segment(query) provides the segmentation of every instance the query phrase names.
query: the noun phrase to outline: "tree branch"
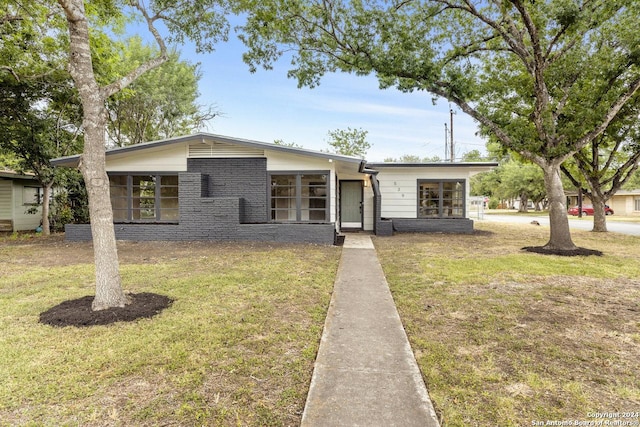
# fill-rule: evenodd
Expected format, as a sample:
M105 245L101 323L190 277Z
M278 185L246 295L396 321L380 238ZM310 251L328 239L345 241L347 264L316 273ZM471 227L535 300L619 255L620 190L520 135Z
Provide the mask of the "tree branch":
M591 142L605 131L611 122L626 103L640 88L640 77L633 82L631 84L629 88L613 105L609 110L600 124L596 128L579 139L576 145L576 149L580 149Z
M429 88L429 91L435 94L451 101L459 107L466 113L486 127L490 129L497 138L501 141L504 146L517 152L522 156L540 165L544 164L544 159L539 155L517 149L516 144L508 134L502 130L499 125L481 113L467 102L450 91L449 85L445 82L437 82L434 86ZM560 163L565 160L563 158Z
M463 0L466 7L457 4L453 4L450 0L433 0L437 3L445 4L448 8L461 10L470 14L496 31L503 41L509 45L511 49L521 60L527 69L531 71L531 65L530 56L525 47L520 35L512 21L509 27L510 32L506 32L500 24L486 15L477 10L471 0ZM506 18L504 15L502 19Z
M17 82L21 82L20 78L13 68L8 66L2 65L4 66L0 66L0 69L7 71L14 77Z
M143 16L147 24L148 29L154 37L159 47L160 51L159 56L144 63L127 75L116 81L102 88L102 92L105 99L111 96L130 85L134 81L143 74L148 71L159 66L168 60L168 55L166 45L164 39L160 34L154 24L158 17L150 17L144 5L140 1L132 2L132 6L138 10Z

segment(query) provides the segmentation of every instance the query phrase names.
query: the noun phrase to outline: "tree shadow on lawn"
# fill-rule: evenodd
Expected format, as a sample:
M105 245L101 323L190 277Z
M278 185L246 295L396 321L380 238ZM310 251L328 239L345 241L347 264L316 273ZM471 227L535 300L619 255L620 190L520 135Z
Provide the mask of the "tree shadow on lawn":
M529 246L527 247L523 247L522 249L528 252L536 253L544 255L553 255L573 257L574 256L603 256L603 252L597 250L593 250L579 247L575 249L571 250L562 250L552 249L541 246Z
M173 300L168 297L152 293L140 293L138 294L128 294L132 301L123 308L116 307L98 311L93 311L91 307L94 296L87 296L77 299L65 301L40 314L40 322L46 324L57 327L73 326L78 327L84 327L131 321L142 318L151 318L172 304Z

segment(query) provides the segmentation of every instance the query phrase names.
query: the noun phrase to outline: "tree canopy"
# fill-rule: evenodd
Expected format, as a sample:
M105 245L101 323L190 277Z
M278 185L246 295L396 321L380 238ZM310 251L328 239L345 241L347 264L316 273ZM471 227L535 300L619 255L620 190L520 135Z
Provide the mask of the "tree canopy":
M425 157L420 157L419 155L411 154L404 154L397 158L391 157L384 158L384 162L412 163L435 163L444 161L439 156Z
M212 106L205 107L197 104L198 93L198 84L201 78L198 66L181 60L177 51L169 52L167 62L144 74L129 86L109 99L107 105L109 116L107 127L109 142L119 146L129 145L187 134L200 129L217 114ZM147 60L158 54L157 49L143 44L140 37L129 38L122 46L121 52L113 52L121 58L120 62L130 66Z
M251 68L266 67L286 52L293 51L292 68L289 73L301 85L316 86L325 73L337 71L376 75L382 88L395 87L403 91L423 90L447 99L478 121L484 133L493 135L501 144L543 168L550 205L551 234L546 248L574 250L569 230L565 197L560 177L560 164L601 135L640 87L640 34L635 29L640 10L640 3L623 0L497 0L486 2L470 0L370 1L331 0L300 2L289 0L255 1L249 3L257 12L250 15L243 38L250 51L244 56Z
M346 129L338 129L328 132L329 139L328 143L332 152L348 156L364 158L371 145L366 139L368 131L361 129L356 129L348 128Z
M14 169L24 172L33 172L43 189L42 202L42 226L44 234L49 234L49 196L59 171L55 170L50 163L51 158L78 153L80 143L79 132L80 113L77 96L73 88L71 77L65 69L66 61L63 53L68 39L59 31L63 21L39 3L16 4L12 2L0 1L5 7L5 16L0 15L0 32L2 39L0 46L0 151L13 160L11 164ZM32 19L24 19L26 13Z
M519 199L519 210L523 212L527 211L528 200L532 201L536 205L536 209L541 208L541 204L546 198L546 192L544 184L544 178L541 169L532 163L524 161L520 161L514 158L503 160L499 166L490 172L485 172L475 175L471 180L471 194L479 196L489 196L496 200L512 200Z

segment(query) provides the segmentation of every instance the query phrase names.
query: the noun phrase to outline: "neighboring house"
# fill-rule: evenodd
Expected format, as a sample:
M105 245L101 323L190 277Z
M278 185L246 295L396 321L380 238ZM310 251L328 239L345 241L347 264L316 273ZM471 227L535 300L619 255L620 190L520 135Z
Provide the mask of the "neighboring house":
M472 232L474 222L468 218L469 177L473 174L491 169L497 163L369 164L358 158L235 138L201 133L193 135L107 150L106 158L117 239L129 240L248 240L332 244L340 232L348 230L366 230L382 235L408 231ZM70 240L87 240L91 238L90 225L72 224L66 226L66 238ZM56 166L77 167L80 155L53 160Z
M29 174L22 174L12 171L4 170L0 170L0 232L6 232L30 230L34 230L40 225L41 219L41 211L39 206L41 201L42 193L42 189L35 177ZM36 213L27 213L34 208L38 209Z
M640 189L633 190L620 190L605 203L614 211L615 215L626 216L640 216ZM567 192L567 196L569 199L569 208L578 205L578 196L576 192ZM592 204L591 200L587 197L583 197L583 205Z

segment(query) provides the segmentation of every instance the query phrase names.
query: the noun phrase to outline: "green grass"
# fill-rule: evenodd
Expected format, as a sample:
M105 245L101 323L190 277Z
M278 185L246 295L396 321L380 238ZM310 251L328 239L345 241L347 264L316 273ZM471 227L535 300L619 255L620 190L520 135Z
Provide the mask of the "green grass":
M474 235L397 235L392 238L376 238L375 243L395 300L436 410L444 426L531 426L533 420L588 420L588 412L636 411L640 406L640 372L637 367L640 350L640 237L574 231L574 241L580 246L603 251L604 257L571 257L545 256L522 251L520 247L546 244L548 230L539 227L480 223Z
M300 245L275 245L180 243L121 243L119 249L124 287L129 292L156 292L176 299L171 307L152 319L87 328L55 328L38 323L38 314L63 301L93 293L92 256L89 245L31 236L0 240L0 329L0 426L239 425L299 425L338 262L340 249ZM603 251L604 257L574 257L544 256L521 251L521 247L545 244L548 228L478 222L475 235L400 234L390 238L374 238L383 267L442 426L531 426L533 420L588 420L588 412L637 411L640 406L640 374L637 367L640 350L640 238L607 233L573 232L577 245Z
M188 244L120 244L121 271L126 292L156 292L174 298L173 305L154 318L87 328L56 328L38 323L38 314L65 300L93 294L93 270L89 245L39 239L34 242L0 241L3 273L0 279L0 421L2 425L299 425L340 254L337 248L300 245L295 246Z

